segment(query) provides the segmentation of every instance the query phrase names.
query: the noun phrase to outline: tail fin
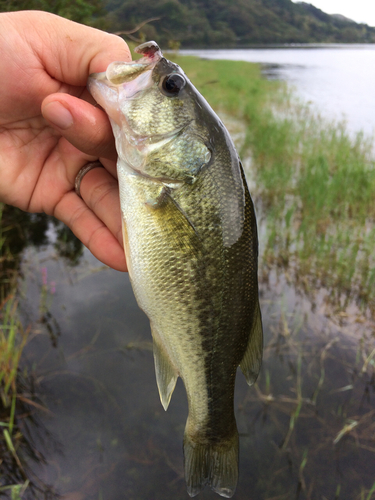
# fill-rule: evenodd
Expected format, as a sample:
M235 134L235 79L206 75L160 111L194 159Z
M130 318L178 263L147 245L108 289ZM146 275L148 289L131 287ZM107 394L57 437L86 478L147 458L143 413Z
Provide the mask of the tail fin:
M192 497L196 496L207 485L222 497L231 498L235 491L238 478L238 433L237 430L231 439L214 444L194 442L186 432L184 438L184 450L185 476L188 494Z

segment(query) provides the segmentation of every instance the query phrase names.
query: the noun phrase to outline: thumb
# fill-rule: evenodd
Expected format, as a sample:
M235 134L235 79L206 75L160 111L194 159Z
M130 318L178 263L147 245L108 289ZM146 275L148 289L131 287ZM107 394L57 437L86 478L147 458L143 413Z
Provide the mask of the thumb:
M130 51L125 41L118 36L104 32L100 30L80 24L46 12L30 11L13 13L21 17L26 14L30 33L30 41L37 55L48 74L55 79L66 84L76 86L85 86L89 74L105 70L110 62L121 60L126 61L131 60ZM36 32L40 43L35 42Z

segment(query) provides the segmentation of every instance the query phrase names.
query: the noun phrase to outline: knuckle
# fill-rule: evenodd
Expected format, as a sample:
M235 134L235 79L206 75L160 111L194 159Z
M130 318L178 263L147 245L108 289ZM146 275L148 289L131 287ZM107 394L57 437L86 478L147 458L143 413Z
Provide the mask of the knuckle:
M86 244L85 245L94 255L94 251L96 246L96 242L101 240L101 235L105 233L106 229L104 225L98 225L95 229L90 235Z
M109 196L110 200L118 190L117 180L113 179L106 178L108 179L102 180L95 185L92 189L90 193L89 205L94 212L96 212L97 207L104 204ZM107 174L108 176L111 174Z

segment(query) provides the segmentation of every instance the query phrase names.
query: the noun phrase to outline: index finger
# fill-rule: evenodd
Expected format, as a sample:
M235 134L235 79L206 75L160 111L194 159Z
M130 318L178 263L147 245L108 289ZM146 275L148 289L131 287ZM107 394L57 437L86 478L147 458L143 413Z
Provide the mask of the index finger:
M131 61L130 51L125 41L118 36L90 27L80 24L47 12L37 11L20 11L2 14L2 19L6 20L10 33L13 34L12 43L23 40L26 44L19 47L25 51L28 47L32 49L32 56L36 57L51 78L42 82L45 89L45 94L42 98L53 92L64 91L60 83L78 87L84 87L89 74L104 71L110 62L117 61ZM20 64L24 63L21 57Z

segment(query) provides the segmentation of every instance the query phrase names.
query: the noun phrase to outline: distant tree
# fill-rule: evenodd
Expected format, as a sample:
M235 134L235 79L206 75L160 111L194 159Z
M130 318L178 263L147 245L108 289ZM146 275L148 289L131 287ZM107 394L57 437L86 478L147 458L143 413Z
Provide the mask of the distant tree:
M98 18L105 15L106 13L103 0L0 0L0 11L4 12L24 10L40 10L53 13L74 21L90 25L94 24Z

